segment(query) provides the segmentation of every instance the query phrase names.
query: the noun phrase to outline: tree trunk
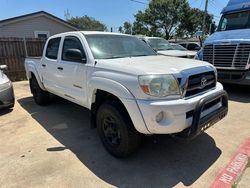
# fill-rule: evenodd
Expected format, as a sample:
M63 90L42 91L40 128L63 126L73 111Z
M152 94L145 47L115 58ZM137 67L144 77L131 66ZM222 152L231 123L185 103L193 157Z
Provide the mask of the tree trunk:
M170 36L168 31L166 29L165 31L165 39L168 40Z

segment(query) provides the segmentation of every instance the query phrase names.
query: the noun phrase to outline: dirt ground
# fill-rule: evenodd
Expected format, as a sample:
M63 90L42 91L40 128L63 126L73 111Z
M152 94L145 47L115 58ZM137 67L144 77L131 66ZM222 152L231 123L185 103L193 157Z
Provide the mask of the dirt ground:
M152 136L145 139L139 151L127 159L117 159L108 154L102 145L95 129L90 128L90 120L88 110L67 101L57 98L47 107L36 106L30 93L27 80L14 83L16 98L16 103L13 110L5 110L0 112L0 187L89 187L179 187L209 187L222 168L227 164L239 145L250 135L250 87L226 86L230 98L228 116L191 142L178 142L167 136Z

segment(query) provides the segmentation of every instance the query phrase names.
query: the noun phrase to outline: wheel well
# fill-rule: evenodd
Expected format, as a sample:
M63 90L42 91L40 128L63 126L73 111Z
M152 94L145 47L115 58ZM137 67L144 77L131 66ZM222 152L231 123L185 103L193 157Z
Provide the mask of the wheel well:
M100 106L106 101L114 101L118 103L121 108L122 108L127 112L126 108L125 107L121 101L118 97L108 92L101 90L96 90L95 96L95 100L94 101L91 105L91 125L92 127L96 127L95 120L97 112Z
M30 79L35 78L35 74L32 72L29 74L31 75Z

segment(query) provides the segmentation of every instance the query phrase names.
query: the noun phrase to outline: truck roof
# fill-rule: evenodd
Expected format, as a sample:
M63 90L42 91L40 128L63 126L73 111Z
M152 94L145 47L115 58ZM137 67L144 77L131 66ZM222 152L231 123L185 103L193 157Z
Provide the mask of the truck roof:
M138 38L143 39L147 39L145 40L150 39L165 39L161 37L155 37L141 36L135 36Z
M233 12L237 12L246 10L250 10L250 4L249 0L229 0L229 1L226 7L222 10L221 14L229 13Z
M100 34L104 35L102 34L109 35L117 35L128 36L130 35L119 33L110 32L100 31L72 31L70 32L66 32L57 34L50 37L50 38L54 38L59 37L63 35L75 34L78 33L78 34L80 33L84 35L98 34L102 35Z

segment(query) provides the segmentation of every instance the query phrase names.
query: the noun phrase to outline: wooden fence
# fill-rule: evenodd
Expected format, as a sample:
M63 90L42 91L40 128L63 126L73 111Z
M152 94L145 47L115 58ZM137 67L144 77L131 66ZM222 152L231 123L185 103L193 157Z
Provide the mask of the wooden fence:
M32 38L0 38L0 65L6 65L9 67L8 68L5 72L12 81L22 80L26 79L24 64L24 58L28 56L32 57L37 56L41 56L43 51L44 43L45 45L45 40L36 39Z

